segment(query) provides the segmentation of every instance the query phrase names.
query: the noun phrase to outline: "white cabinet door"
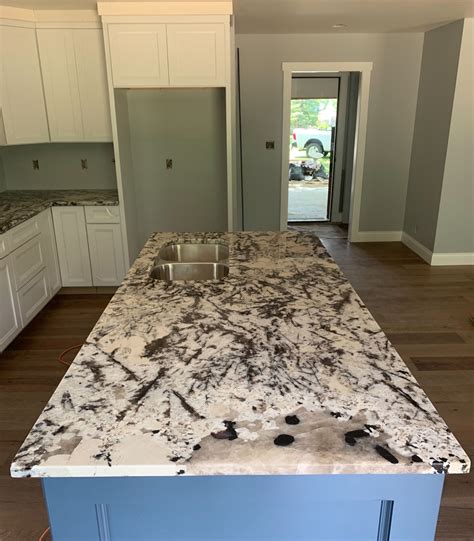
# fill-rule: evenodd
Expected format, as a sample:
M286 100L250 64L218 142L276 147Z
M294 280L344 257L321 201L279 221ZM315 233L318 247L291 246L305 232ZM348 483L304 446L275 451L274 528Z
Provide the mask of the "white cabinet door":
M147 87L168 86L169 82L168 71L168 63L166 25L160 24L144 23L146 24L109 24L109 39L113 81L114 87Z
M41 270L46 266L43 245L43 240L42 235L38 235L11 253L11 259L14 275L16 288L17 290L22 287Z
M14 285L13 274L10 263L10 256L0 259L0 348L0 352L4 350L7 345L11 342L21 329L20 315L17 298Z
M167 31L169 74L170 86L224 86L226 82L226 63L225 28L224 24L167 24Z
M47 280L46 268L44 269L33 278L18 291L18 300L22 324L24 328L41 310L45 306L49 300L49 290Z
M58 255L62 284L64 286L92 286L92 280L89 251L84 212L84 207L52 207L54 228L57 244Z
M84 135L84 141L112 141L112 134L107 79L103 36L102 29L75 29L73 33L81 106Z
M47 209L40 214L39 217L43 250L46 267L50 297L54 296L61 287L61 280L57 252L56 241L53 226L51 210Z
M7 144L23 144L49 142L49 135L42 81L37 46L35 29L10 26L1 26L0 69L0 90L2 106L3 120Z
M114 286L120 284L125 274L124 256L122 242L121 228L120 224L88 224L87 227L90 252L93 281L93 286Z
M53 142L69 142L80 141L84 139L78 77L77 76L73 35L71 30L63 29L38 29L37 34L49 124L51 140Z

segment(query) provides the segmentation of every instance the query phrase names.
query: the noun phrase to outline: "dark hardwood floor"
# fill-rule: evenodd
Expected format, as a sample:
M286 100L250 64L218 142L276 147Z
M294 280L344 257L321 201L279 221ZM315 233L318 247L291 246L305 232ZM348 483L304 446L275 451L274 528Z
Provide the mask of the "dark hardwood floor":
M48 524L39 481L35 479L10 479L9 467L14 455L68 368L58 362L59 355L66 349L84 341L110 300L111 295L84 295L57 295L46 307L0 356L0 541L36 541ZM64 360L72 361L76 352L72 351Z
M342 238L327 238L323 241L359 294L471 457L474 457L474 284L474 269L466 267L430 267L400 243L349 244ZM63 350L84 341L109 300L110 295L58 295L0 357L0 541L36 541L48 523L38 480L13 480L8 477L11 459L66 370L56 359ZM447 476L436 540L457 541L474 541L474 474Z

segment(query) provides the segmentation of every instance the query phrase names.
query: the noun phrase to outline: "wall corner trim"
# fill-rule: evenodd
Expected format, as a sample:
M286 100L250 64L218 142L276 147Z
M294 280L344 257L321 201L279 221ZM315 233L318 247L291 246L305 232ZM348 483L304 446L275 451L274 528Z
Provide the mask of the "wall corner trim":
M402 240L402 231L360 231L353 234L351 242L398 242Z
M474 252L466 252L464 253L434 253L431 260L431 265L436 266L452 265L461 266L463 265L468 266L474 266Z
M418 241L405 232L403 232L401 240L403 244L409 248L418 255L426 262L431 265L432 262L433 252L431 251Z
M432 266L474 266L474 252L452 253L434 253L427 248L418 241L405 232L402 232L402 241L404 244L418 255L425 261Z

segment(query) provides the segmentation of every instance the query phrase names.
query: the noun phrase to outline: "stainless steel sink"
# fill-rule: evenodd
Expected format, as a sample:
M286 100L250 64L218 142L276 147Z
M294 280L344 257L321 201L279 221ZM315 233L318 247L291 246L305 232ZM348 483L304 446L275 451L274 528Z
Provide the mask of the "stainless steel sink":
M187 263L195 263L199 262L206 263L218 262L229 259L229 251L228 246L222 243L176 243L163 246L160 250L158 257L161 261Z
M186 263L175 262L173 263L160 263L154 266L150 272L150 276L155 279L169 281L186 280L190 281L221 280L229 274L229 266L222 263L210 263L206 262Z
M169 281L189 281L220 280L226 277L229 273L229 266L228 262L229 254L229 249L227 245L221 242L195 243L183 243L177 242L162 246L150 272L150 276L154 279Z

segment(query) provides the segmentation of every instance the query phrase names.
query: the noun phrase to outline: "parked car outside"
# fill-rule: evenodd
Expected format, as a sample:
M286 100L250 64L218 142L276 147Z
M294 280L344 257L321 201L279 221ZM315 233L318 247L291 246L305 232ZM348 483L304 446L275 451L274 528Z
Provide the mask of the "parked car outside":
M326 156L331 150L331 130L324 130L309 128L295 128L292 133L293 143L300 150L305 150L308 157L311 158L318 158L322 156Z

